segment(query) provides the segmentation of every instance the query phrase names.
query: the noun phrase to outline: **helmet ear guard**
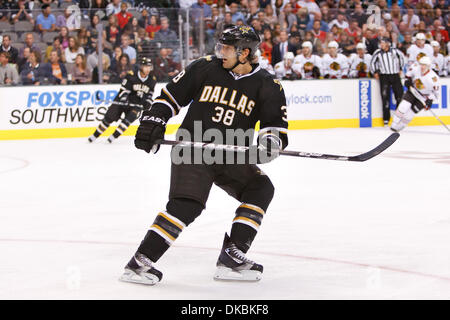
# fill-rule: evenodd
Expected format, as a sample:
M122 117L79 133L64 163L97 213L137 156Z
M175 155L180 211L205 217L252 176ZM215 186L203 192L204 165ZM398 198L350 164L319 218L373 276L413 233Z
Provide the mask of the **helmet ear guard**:
M249 49L249 54L247 60L251 62L255 57L255 54L258 48L261 41L259 35L255 32L253 28L246 26L234 26L225 29L221 35L218 40L218 44L227 45L233 46L235 49L235 53L238 58L241 55L244 49ZM221 59L221 54L216 51L216 56Z

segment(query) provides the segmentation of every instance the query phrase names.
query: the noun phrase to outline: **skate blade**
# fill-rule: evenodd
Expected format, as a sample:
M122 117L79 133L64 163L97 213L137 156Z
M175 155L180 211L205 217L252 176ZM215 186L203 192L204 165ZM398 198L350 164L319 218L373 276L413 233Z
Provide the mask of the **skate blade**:
M155 275L147 273L139 274L136 273L130 270L125 270L125 271L119 279L120 281L133 283L147 285L155 285L160 280Z
M262 273L258 271L254 270L245 270L237 271L230 268L222 267L218 267L214 276L214 280L221 281L235 281L252 282L256 282L262 280Z

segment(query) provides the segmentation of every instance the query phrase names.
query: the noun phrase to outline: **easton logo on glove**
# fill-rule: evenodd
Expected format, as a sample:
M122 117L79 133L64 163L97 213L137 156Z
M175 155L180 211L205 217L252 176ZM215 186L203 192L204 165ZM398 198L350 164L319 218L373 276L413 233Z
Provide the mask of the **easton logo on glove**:
M166 122L162 119L158 117L152 116L150 116L146 115L148 116L143 116L141 120L142 121L150 121L162 124L164 127L166 124Z

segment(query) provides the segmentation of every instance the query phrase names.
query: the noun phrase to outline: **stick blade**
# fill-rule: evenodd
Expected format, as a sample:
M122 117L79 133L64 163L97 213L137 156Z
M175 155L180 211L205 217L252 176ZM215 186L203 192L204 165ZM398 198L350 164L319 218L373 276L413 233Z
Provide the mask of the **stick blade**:
M349 157L348 161L356 161L361 162L366 161L378 155L384 151L392 145L400 136L400 134L396 132L397 133L393 133L387 138L379 145L373 149L365 153L355 156Z

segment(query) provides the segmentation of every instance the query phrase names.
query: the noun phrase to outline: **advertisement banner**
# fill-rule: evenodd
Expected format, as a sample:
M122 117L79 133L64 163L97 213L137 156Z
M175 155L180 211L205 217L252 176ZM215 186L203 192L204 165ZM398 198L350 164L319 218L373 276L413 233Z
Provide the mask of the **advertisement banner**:
M113 100L119 89L120 84L96 85L0 87L0 140L13 139L30 139L76 137L88 137L103 118L110 103L104 102ZM379 82L373 79L347 79L343 80L315 80L281 81L286 96L289 130L345 127L361 127L382 126L382 107ZM445 123L450 124L450 104L448 91L450 87L450 78L441 78L441 94L439 100L433 106L433 110ZM428 112L422 109L409 125L439 125L439 122ZM188 108L182 108L180 114L169 121L167 133L174 133L186 114ZM124 134L133 136L137 127L137 121ZM155 88L154 98L159 94L165 83L158 83ZM110 134L117 124L113 124L105 134Z

